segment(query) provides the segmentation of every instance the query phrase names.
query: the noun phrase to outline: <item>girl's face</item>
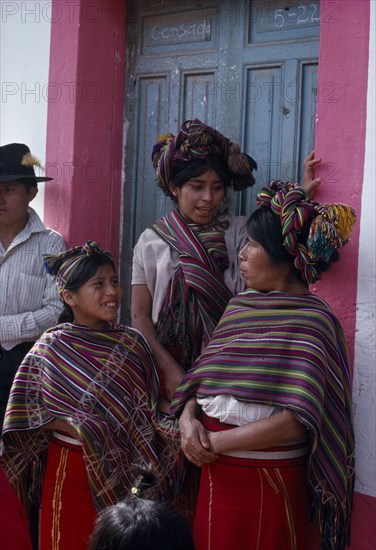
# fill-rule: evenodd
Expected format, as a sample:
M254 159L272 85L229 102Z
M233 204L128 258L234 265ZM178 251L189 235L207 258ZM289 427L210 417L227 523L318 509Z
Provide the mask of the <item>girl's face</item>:
M187 181L180 187L176 188L170 185L170 191L176 199L178 203L180 212L187 223L193 223L201 225L207 224L213 221L218 212L225 193L225 188L224 183L215 171L209 170L203 174Z
M94 276L92 277L76 291L64 291L63 298L73 310L74 318L75 323L91 327L98 330L102 330L108 327L108 322L114 321L122 298L122 290L119 283L118 277L111 265L107 264L99 267Z

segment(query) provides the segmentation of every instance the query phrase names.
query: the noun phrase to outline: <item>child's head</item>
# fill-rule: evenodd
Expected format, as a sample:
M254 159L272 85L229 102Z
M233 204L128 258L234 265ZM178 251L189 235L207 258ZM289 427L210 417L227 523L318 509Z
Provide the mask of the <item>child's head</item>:
M112 257L107 251L102 250L96 242L88 241L84 246L79 246L57 256L45 256L45 265L48 272L56 277L56 283L59 294L64 304L65 309L59 319L60 322L72 322L97 328L106 328L108 321L114 320L121 301L122 294Z
M161 503L136 497L106 508L99 516L88 547L91 550L189 550L194 550L193 538L187 520L183 517L168 503Z
M176 135L168 134L158 136L157 141L153 148L152 157L153 166L156 172L156 182L166 195L174 198L173 190L180 187L189 180L203 174L208 171L214 171L226 187L231 186L237 191L253 185L255 181L252 171L257 169L257 164L249 155L240 152L239 147L218 131L197 119L184 121Z
M132 496L117 504L104 509L97 518L96 524L88 545L88 550L195 550L191 530L187 520L177 512L171 504L166 502L158 502L142 498L142 494L148 489L155 484L156 478L150 466L137 468L140 475L136 487L132 488Z

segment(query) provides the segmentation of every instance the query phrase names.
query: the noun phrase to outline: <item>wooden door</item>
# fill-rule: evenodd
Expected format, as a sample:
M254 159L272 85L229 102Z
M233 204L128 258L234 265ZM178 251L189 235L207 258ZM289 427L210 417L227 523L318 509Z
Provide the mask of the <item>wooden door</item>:
M172 203L156 186L151 160L151 153L156 136L169 130L175 133L182 122L190 118L198 118L221 131L257 160L259 167L256 176L256 186L235 197L231 207L234 213L250 214L255 205L255 193L273 177L299 179L303 159L314 143L315 107L316 102L319 28L319 0L275 0L271 1L229 0L196 1L178 0L136 0L127 2L127 73L126 78L123 225L121 276L129 289L132 249L141 231L172 207ZM128 319L129 294L125 293L125 315Z

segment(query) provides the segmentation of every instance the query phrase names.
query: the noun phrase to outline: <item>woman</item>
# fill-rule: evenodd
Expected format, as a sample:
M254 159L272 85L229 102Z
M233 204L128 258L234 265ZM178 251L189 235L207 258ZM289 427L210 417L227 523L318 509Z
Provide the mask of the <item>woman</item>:
M133 326L139 329L147 340L153 352L161 377L161 391L166 399L159 404L167 413L172 395L186 372L208 342L230 298L244 288L238 270L237 256L245 240L245 218L219 214L227 191L231 187L237 191L254 184L252 172L256 167L255 161L247 155L240 153L239 147L216 130L197 120L185 121L177 135L160 136L152 155L153 164L156 171L156 181L166 195L170 196L176 204L176 208L143 232L135 248L133 261L131 309ZM313 168L320 159L314 160L312 154L307 157L305 183L310 190L319 183L319 179L312 180Z
M122 293L111 255L100 249L97 243L90 241L61 255L45 257L47 270L56 276L56 284L65 308L62 314L62 323L44 333L22 362L12 388L3 433L4 452L1 458L1 463L11 483L17 486L25 500L29 496L38 503L41 489L41 549L84 549L94 524L96 512L123 499L130 492L135 476L133 465L152 464L158 480L156 490L159 497L166 497L171 481L171 473L178 443L174 426L163 425L157 416L158 380L150 349L140 334L133 329L114 324Z
M247 289L231 300L213 335L211 342L181 383L174 397L173 406L180 419L182 447L187 458L202 469L195 523L196 550L211 548L222 550L230 548L291 550L308 548L306 537L308 502L321 534L322 548L343 550L348 542L354 474L354 443L351 402L351 385L347 349L341 326L327 304L309 292L308 285L316 280L338 257L337 249L346 243L355 221L354 210L344 205L320 205L309 201L302 188L290 183L274 181L258 195L258 208L247 223L248 239L239 256L241 273Z

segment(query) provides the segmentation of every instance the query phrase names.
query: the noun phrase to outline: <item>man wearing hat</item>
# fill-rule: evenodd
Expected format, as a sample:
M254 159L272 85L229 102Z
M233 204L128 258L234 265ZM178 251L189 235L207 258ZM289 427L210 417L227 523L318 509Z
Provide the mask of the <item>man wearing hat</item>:
M43 254L57 254L65 250L65 244L61 235L45 226L35 211L28 204L34 199L38 191L37 182L48 181L53 178L36 176L34 166L41 167L37 159L31 155L29 148L23 144L13 143L0 147L0 345L2 349L0 360L0 433L10 390L18 366L37 338L49 327L56 323L61 309L61 305L52 276L48 275L43 266Z

